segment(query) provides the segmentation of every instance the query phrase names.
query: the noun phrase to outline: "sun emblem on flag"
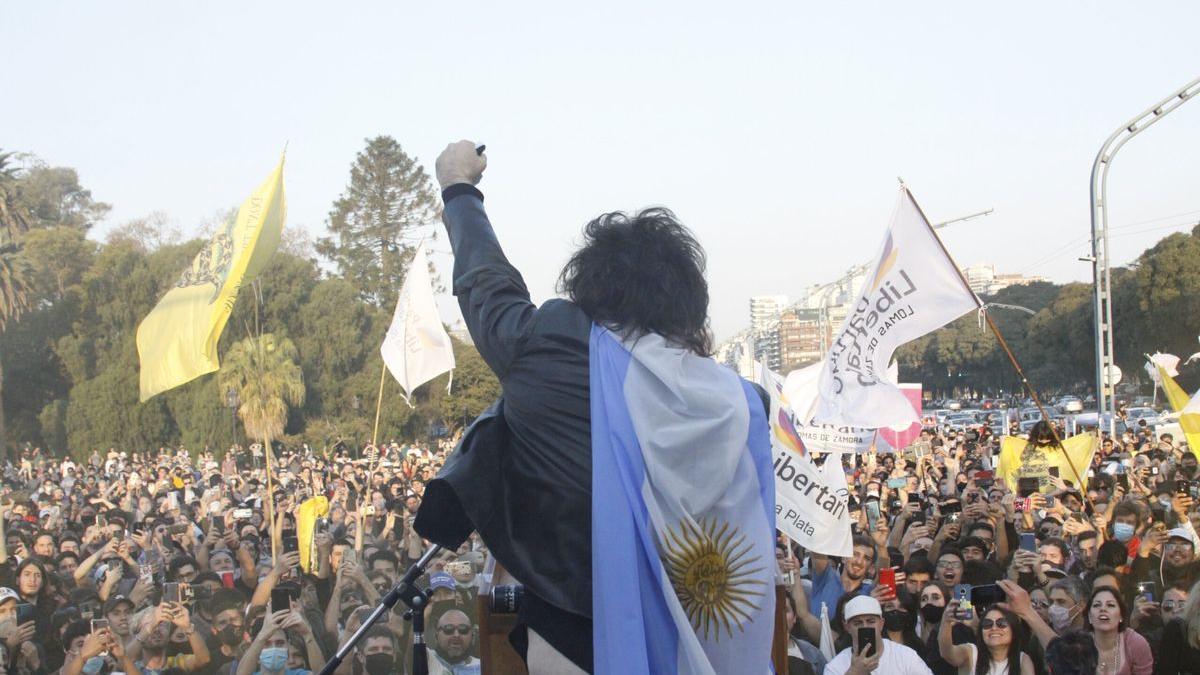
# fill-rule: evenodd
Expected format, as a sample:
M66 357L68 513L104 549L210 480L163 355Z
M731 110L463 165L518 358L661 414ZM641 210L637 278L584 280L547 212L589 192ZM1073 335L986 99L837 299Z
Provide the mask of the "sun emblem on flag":
M745 535L727 522L705 519L697 525L689 520L680 521L678 528L668 528L664 543L664 563L670 581L691 624L702 638L719 640L722 629L731 638L734 626L744 632L743 625L760 606L757 600L764 595L766 583L755 577L766 568L756 566L761 557L750 555L752 548Z

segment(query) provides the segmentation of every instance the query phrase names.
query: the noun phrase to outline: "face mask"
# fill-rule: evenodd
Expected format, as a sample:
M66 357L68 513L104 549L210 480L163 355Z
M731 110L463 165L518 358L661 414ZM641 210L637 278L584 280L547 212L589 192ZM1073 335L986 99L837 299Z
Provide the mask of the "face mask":
M940 606L929 604L920 608L920 612L925 621L926 622L931 624L940 622L945 612L945 606Z
M1047 610L1051 625L1055 632L1062 633L1068 628L1074 619L1071 610L1058 605L1051 605Z
M394 670L394 660L391 654L372 654L365 657L364 669L368 675L386 675Z
M1181 465L1180 470L1183 474L1189 477L1189 478L1195 474L1198 466L1189 464L1187 465Z
M232 647L237 645L242 641L241 632L236 626L227 626L216 633L218 640L223 645Z
M1118 522L1113 525L1114 538L1123 543L1127 542L1133 538L1135 531L1135 529L1133 525L1126 523L1120 523Z
M895 610L891 610L883 612L884 626L887 631L903 631L908 625L909 621L909 617L907 612Z
M105 664L105 659L100 656L92 656L84 664L81 671L87 675L95 675L100 672Z
M261 668L268 671L278 671L283 669L286 664L288 654L286 648L278 647L271 647L262 649L259 659Z

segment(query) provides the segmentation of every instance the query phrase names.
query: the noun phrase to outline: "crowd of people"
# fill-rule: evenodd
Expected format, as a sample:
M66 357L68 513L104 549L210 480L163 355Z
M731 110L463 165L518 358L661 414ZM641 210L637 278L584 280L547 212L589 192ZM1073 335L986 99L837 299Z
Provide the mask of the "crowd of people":
M324 455L304 449L279 451L269 482L260 458L236 450L221 457L166 448L148 454L110 449L79 462L30 448L5 466L0 497L0 669L25 675L208 673L224 675L296 675L320 669L426 547L411 527L427 482L435 475L453 444L448 440L434 445L389 445L357 455L342 448ZM425 628L429 673L479 673L476 595L486 554L474 536L461 549L439 554L419 583L431 590ZM373 628L337 672L344 675L406 673L413 642L411 625L396 610Z
M428 545L411 528L427 482L436 474L453 444L448 440L433 446L391 444L365 453L280 450L269 485L261 461L248 452L191 455L184 449L160 449L157 453L95 452L82 462L29 449L5 467L0 495L0 668L26 675L209 673L224 675L298 675L319 669ZM1034 491L1014 490L996 471L999 438L928 428L913 451L845 457L855 537L852 557L840 559L809 552L780 535L777 551L780 576L787 585L790 673L1132 674L1200 672L1200 573L1197 457L1173 439L1141 427L1101 441L1083 488L1065 476L1046 475ZM477 602L486 552L474 535L462 548L438 556L420 583L432 592L425 625L431 674L480 672ZM413 640L411 626L397 610L372 630L338 671L342 675L407 673ZM1043 421L1028 433L1028 444L1054 453L1056 431Z
M1144 425L1111 438L1103 435L1091 466L1077 468L1083 480L1070 480L1067 473L1047 472L1035 483L1015 487L998 475L999 439L984 434L927 429L922 434L927 452L868 455L847 466L854 524L853 556L842 560L804 551L782 537L778 545L779 564L790 583L788 617L792 638L789 660L792 672L863 675L867 673L1112 674L1132 675L1200 673L1200 574L1196 456L1168 434L1158 437ZM1061 430L1041 421L1028 432L1028 451L1054 455ZM823 638L833 641L834 658L818 648Z

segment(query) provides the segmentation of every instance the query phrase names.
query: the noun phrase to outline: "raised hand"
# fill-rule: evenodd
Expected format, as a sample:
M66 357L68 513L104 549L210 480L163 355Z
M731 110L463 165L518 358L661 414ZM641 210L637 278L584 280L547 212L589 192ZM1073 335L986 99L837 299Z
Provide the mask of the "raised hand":
M440 187L444 189L452 185L463 183L471 185L478 184L487 165L487 156L477 152L476 143L466 140L461 140L447 146L438 157L435 163L435 171Z

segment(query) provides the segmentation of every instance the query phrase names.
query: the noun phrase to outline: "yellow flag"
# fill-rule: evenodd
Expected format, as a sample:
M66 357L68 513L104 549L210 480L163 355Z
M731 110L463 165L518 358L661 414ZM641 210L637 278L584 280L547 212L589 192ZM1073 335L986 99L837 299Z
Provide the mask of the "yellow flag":
M1087 476L1097 445L1098 437L1091 434L1082 434L1063 440L1063 449L1038 446L1021 437L1008 436L1002 437L999 470L1000 475L1015 493L1018 488L1018 478L1038 478L1040 490L1044 492L1054 489L1048 479L1051 467L1057 467L1058 477L1086 491Z
M1180 413L1180 425L1184 432L1189 447L1196 456L1200 459L1200 414L1183 412L1189 401L1189 397L1176 381L1159 365L1155 364L1159 374L1162 387L1173 410Z
M240 287L260 273L279 244L286 210L283 182L283 159L272 173L239 208L236 217L223 225L139 326L136 334L140 363L140 399L143 403L151 397L219 368L217 344L230 315Z
M316 520L326 516L330 509L328 499L322 495L318 495L303 502L299 508L296 518L297 537L299 546L301 568L305 572L309 572L312 565L312 549Z

